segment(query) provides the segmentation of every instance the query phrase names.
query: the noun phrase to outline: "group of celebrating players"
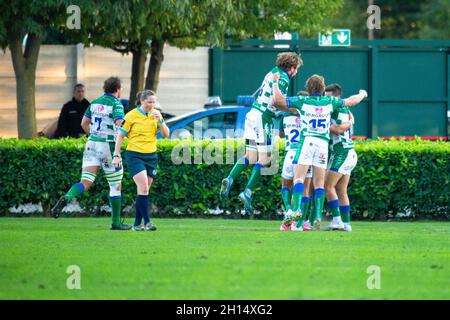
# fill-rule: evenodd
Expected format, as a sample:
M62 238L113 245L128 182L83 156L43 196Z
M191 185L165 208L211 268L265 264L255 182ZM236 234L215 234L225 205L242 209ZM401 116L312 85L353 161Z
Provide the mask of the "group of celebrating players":
M282 115L282 129L280 134L286 138L281 191L285 211L280 230L304 231L320 229L325 197L334 219L327 229L351 231L350 218L350 204L347 192L350 175L357 162L352 135L354 120L349 108L361 102L367 95L365 89L347 99L341 99L341 87L336 84L325 87L324 77L313 74L306 82L307 92L300 92L297 96L287 97L290 80L296 75L303 62L297 53L285 52L278 55L275 67L266 74L256 99L246 116L244 135L246 142L246 155L239 159L221 185L221 196L228 197L234 180L249 166L253 165L251 175L244 191L238 195L248 212L253 212L251 201L252 194L262 174L272 161L272 144L275 118ZM112 215L111 230L157 230L149 218L149 191L157 171L156 135L158 131L165 137L169 136L169 130L159 111L155 110L156 94L148 90L141 92L138 107L126 115L119 100L121 89L120 79L111 76L104 83L105 93L91 104L83 118L82 127L90 135L84 151L81 179L64 194L52 209L53 216L57 217L67 203L80 196L90 188L100 168L104 171L110 187L109 199ZM123 173L120 149L125 135L130 139L125 154L128 166L137 187L136 218L133 226L123 224L121 220L121 185ZM146 226L140 225L143 218ZM117 129L120 133L117 139Z
M322 222L322 214L326 197L333 219L327 229L351 231L350 216L350 205L347 190L351 172L356 167L357 157L352 139L352 128L355 120L349 108L358 104L368 95L364 89L357 94L341 100L342 89L337 83L325 87L325 79L319 75L313 75L307 79L305 86L308 92L299 92L297 96L287 97L290 81L297 73L303 62L299 55L293 52L285 52L278 55L275 67L265 76L257 97L246 117L244 135L246 142L245 156L238 160L227 177L222 180L220 193L222 197L228 197L234 180L249 166L254 165L246 188L239 195L240 200L244 203L246 211L253 212L251 201L252 193L257 185L263 169L268 167L272 159L272 146L274 127L274 117L282 116L282 129L279 135L285 137L285 154L282 172L282 185L281 192L285 209L284 218L279 230L303 231L319 230Z

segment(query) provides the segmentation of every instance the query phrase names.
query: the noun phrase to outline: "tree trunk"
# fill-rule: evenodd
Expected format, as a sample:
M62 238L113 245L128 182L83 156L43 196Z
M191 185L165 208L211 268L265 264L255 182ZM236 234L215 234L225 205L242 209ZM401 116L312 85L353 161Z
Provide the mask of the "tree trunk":
M131 74L130 97L130 105L135 106L136 94L143 89L144 85L145 66L147 51L143 45L136 46L136 50L132 50L132 70Z
M12 60L15 73L16 84L17 117L18 135L19 139L34 139L37 135L35 97L35 89L36 69L40 47L42 41L41 37L31 33L28 36L24 53L22 50L22 36L16 34L8 33L8 41L11 52Z
M152 40L151 47L151 56L147 74L146 83L144 88L152 90L155 92L157 92L159 81L159 76L162 64L164 58L163 51L165 42L162 40Z

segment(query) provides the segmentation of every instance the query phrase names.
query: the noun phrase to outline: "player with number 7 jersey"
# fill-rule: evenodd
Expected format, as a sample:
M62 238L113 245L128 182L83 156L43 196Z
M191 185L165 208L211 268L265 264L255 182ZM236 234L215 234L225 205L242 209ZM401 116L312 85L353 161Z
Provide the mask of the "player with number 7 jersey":
M65 195L62 196L51 210L54 217L58 217L63 208L75 198L79 197L91 187L95 180L100 167L102 168L110 188L109 199L112 221L111 230L128 230L132 227L121 223L121 182L123 175L123 167L117 168L112 164L114 147L117 134L117 128L124 122L124 109L119 99L121 91L121 82L119 78L115 77L110 77L104 81L104 87L105 93L100 97L92 101L85 114L81 124L84 131L90 134L83 153L82 170L80 182L74 184Z
M89 140L99 142L115 142L117 133L117 129L115 123L118 119L124 119L124 108L120 101L114 96L106 92L104 95L94 100L85 112L85 116L91 120Z

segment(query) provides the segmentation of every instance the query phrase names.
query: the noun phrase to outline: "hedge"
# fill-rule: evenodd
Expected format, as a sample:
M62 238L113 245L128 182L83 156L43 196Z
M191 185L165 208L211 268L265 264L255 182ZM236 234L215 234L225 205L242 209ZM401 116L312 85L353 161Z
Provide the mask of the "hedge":
M415 218L428 216L448 218L450 208L450 143L441 141L434 142L417 139L412 141L358 141L355 147L359 157L358 164L352 175L349 191L353 216L378 217L405 214ZM230 200L222 202L218 196L222 178L226 176L231 168L232 164L208 164L201 160L201 152L225 150L225 145L231 145L237 159L236 153L243 152L243 140L214 141L208 140L159 140L158 144L159 156L158 174L150 194L152 201L152 216L171 216L186 215L201 216L214 214L241 218L242 206L236 196L245 187L250 171L246 172L234 183ZM28 203L41 204L47 216L52 205L80 178L82 155L86 138L53 140L44 139L32 140L0 139L0 172L1 176L0 199L0 215L11 215L9 208ZM282 209L280 193L281 180L280 174L263 177L261 184L254 192L254 205L259 217L268 219L277 218ZM85 214L103 215L101 207L107 205L108 186L105 178L100 174L91 190L79 200ZM134 183L126 169L123 181L123 192L124 206L133 206L136 190ZM192 164L174 165L171 159L172 150L182 145L193 153L184 160L191 160ZM284 143L280 140L279 151L283 155Z

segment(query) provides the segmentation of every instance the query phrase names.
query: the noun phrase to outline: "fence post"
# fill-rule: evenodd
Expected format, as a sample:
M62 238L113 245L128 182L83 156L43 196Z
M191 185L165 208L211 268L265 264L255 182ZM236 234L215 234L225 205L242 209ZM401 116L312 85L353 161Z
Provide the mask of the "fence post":
M379 64L379 48L376 43L372 42L370 46L370 55L369 74L368 72L369 80L369 117L369 126L370 130L369 133L369 137L372 139L376 138L379 134L379 124L377 116L378 116L378 90L379 74L378 70Z
M447 73L446 77L447 83L447 120L447 140L450 141L450 52L448 52L447 57Z
M223 62L222 60L223 50L222 48L215 47L209 50L209 56L209 96L222 96L223 92L222 88L223 76L222 72Z

